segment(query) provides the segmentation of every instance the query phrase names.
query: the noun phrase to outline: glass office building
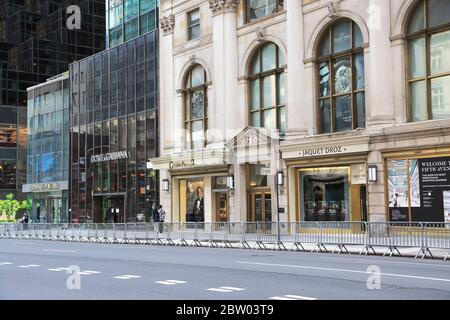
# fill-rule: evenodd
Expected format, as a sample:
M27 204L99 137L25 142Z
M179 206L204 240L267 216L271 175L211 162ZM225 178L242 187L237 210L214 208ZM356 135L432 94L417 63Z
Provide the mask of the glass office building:
M107 46L112 47L137 37L155 29L158 27L158 9L159 0L106 0L106 20L107 26L106 30Z
M12 193L21 201L25 196L22 192L22 187L26 182L27 134L27 88L44 82L49 78L68 70L69 63L96 53L104 49L105 45L105 0L0 0L0 199L4 199L6 194ZM66 9L70 5L78 5L81 10L82 29L78 30L69 30L66 25L67 16Z
M47 223L68 222L68 218L69 144L69 84L68 71L66 73L55 77L42 84L28 88L28 112L27 119L28 127L27 178L27 182L23 187L23 192L29 194L32 201L32 220Z
M158 122L158 31L156 30L70 65L70 84L71 106L70 115L71 158L70 162L71 174L71 222L128 222L149 220L153 203L158 202L157 173L147 167L148 159L158 156L158 142L157 138Z

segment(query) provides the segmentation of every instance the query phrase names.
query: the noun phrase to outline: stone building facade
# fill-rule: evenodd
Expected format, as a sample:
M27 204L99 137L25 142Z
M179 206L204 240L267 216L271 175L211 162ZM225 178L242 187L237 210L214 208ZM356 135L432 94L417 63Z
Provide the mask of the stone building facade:
M445 0L247 0L161 0L160 5L160 138L160 157L151 159L154 168L160 170L160 198L170 220L210 222L239 221L256 222L283 221L444 221L449 219L450 195L450 109L450 3Z

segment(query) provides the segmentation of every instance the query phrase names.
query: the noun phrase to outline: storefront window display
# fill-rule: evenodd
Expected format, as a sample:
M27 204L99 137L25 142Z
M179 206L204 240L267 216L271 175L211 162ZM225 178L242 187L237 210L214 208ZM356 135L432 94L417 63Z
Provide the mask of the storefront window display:
M187 180L186 197L186 210L187 208L186 217L186 222L204 222L204 180Z
M389 211L389 219L392 221L407 222L405 221L424 222L443 222L449 219L447 214L448 210L447 205L450 201L448 198L450 194L450 157L405 159L387 160Z
M302 221L348 221L350 218L349 213L349 168L318 168L316 169L308 169L300 171L301 218Z

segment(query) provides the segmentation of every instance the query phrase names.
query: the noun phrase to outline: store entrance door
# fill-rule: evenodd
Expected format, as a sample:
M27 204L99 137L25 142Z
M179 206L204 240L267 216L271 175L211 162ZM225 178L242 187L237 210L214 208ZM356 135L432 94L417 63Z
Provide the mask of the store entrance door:
M249 196L250 209L248 219L249 222L268 222L266 223L272 222L272 198L270 192L251 192Z
M47 197L45 203L45 214L46 212L45 221L48 223L57 223L61 222L60 220L63 208L62 207L62 199L60 198Z
M125 195L104 195L100 196L94 197L94 206L93 219L94 223L123 223L125 220Z

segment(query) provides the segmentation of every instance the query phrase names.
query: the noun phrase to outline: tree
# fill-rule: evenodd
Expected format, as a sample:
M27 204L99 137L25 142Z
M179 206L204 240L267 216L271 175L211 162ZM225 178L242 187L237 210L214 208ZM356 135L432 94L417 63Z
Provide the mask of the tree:
M6 216L6 220L11 221L11 220L15 220L15 216L20 209L23 209L27 207L27 201L25 200L21 202L17 201L12 193L11 193L7 195L5 200L0 200L0 211L1 215Z

